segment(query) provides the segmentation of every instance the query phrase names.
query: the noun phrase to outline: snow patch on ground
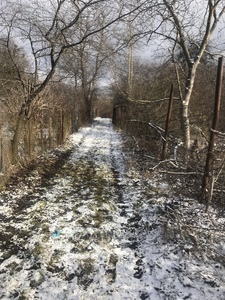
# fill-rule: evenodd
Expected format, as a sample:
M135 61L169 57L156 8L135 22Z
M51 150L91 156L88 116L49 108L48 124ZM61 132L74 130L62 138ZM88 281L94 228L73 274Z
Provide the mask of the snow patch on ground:
M133 299L169 300L188 299L225 299L224 264L209 258L196 256L193 248L195 244L191 240L191 234L184 231L176 231L174 225L178 219L177 214L194 205L187 199L180 204L179 199L174 199L167 184L159 182L159 178L145 179L139 171L126 164L126 157L122 150L122 136L114 130L110 119L97 118L91 127L84 128L72 135L69 142L73 148L72 154L59 171L48 180L48 184L22 185L1 193L0 202L1 207L0 220L0 299L37 299L106 300ZM214 247L224 256L224 240L221 240L221 245L214 243ZM202 207L195 204L199 213L198 218L202 221ZM224 216L219 219L214 218L219 225L224 227ZM41 175L33 172L31 179ZM179 207L174 210L174 204ZM170 218L167 217L170 208ZM206 221L205 227L210 226ZM182 232L184 236L178 236Z

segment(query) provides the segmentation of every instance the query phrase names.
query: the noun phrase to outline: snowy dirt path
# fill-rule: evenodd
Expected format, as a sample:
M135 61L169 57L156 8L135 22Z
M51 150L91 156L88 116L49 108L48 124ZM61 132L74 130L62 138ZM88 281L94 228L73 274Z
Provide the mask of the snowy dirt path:
M110 119L96 119L92 127L84 128L72 136L73 151L62 167L55 174L44 180L39 180L40 174L33 172L27 178L26 183L2 194L0 200L1 207L0 220L0 299L58 299L89 300L149 299L153 300L164 299L225 299L224 287L221 283L224 273L220 265L207 264L203 269L199 263L181 256L175 246L162 242L162 230L158 210L164 194L158 195L157 190L165 191L169 188L165 185L157 186L143 181L140 175L126 165L121 146L121 137L113 128ZM214 278L221 278L217 282Z

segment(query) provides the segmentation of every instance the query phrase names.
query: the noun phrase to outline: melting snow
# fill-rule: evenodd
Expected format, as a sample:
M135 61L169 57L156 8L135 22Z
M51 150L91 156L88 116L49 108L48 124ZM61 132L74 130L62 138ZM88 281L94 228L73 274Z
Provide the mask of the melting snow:
M177 242L171 242L168 237L169 228L164 228L162 211L169 196L169 186L165 183L160 184L156 181L143 180L142 175L127 165L125 156L122 150L122 136L113 129L110 119L97 118L92 127L84 128L71 136L70 143L73 148L71 156L57 173L48 180L48 185L40 182L32 187L25 184L9 191L2 192L0 200L1 209L0 218L0 299L52 299L91 300L148 299L155 300L166 299L170 300L187 299L225 299L224 264L206 258L200 259L191 255L192 244L186 243L182 249ZM221 248L221 255L224 254L224 241L219 245L214 245ZM224 217L220 221L224 226ZM29 176L40 176L34 173Z

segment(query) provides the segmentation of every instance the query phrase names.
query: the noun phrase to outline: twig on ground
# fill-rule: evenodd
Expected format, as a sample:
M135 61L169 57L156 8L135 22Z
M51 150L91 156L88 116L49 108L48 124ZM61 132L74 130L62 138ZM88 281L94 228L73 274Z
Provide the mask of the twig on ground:
M196 172L179 172L169 171L163 170L159 170L159 173L163 173L173 175L203 175L203 171L202 173L198 172L200 173Z
M159 163L150 169L150 170L154 171L156 169L161 165L165 163L169 163L168 162L172 164L173 166L177 168L178 166L174 163L177 163L172 159L169 159L161 161Z

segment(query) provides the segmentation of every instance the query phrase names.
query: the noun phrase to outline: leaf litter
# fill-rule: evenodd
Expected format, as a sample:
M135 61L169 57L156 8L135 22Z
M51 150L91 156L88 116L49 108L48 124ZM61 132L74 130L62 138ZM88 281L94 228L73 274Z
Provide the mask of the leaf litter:
M66 148L58 149L41 158L36 166L31 168L25 176L16 177L0 195L0 299L79 299L98 300L117 299L149 299L153 300L164 299L172 300L185 299L225 299L225 259L224 216L211 209L210 215L204 215L204 208L193 199L182 198L174 195L168 183L164 182L158 173L147 179L132 162L128 152L123 147L123 135L114 129L110 119L96 118L92 126L84 128L71 136Z

